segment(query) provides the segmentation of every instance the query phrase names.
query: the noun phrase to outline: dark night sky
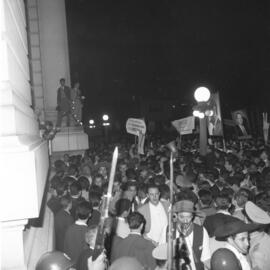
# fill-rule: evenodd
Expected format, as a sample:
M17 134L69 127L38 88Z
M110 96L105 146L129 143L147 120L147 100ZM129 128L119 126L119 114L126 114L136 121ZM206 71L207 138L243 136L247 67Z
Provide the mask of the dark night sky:
M132 0L105 1L101 0L66 0L71 76L73 80L79 79L87 99L85 110L86 114L99 110L110 108L115 104L123 110L128 109L120 100L124 100L127 105L134 96L136 100L140 98L171 98L192 101L194 88L200 84L206 85L213 91L219 90L222 98L221 102L232 108L250 106L267 106L270 96L269 92L270 56L270 6L267 0L253 1L248 0L236 1L198 1Z

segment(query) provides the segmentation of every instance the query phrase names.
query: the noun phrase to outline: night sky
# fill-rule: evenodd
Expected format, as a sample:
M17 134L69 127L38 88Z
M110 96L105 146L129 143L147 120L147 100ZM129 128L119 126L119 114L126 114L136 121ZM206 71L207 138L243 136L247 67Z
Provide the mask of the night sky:
M132 0L105 1L101 0L66 0L67 18L71 75L72 80L79 80L84 94L87 98L84 111L85 115L100 111L113 111L117 114L131 109L129 105L141 99L153 98L173 99L189 103L193 102L193 93L198 85L208 86L211 91L220 91L222 106L233 109L255 107L263 108L269 105L270 91L269 87L270 69L270 5L268 0L252 1L248 0L238 1L198 1Z

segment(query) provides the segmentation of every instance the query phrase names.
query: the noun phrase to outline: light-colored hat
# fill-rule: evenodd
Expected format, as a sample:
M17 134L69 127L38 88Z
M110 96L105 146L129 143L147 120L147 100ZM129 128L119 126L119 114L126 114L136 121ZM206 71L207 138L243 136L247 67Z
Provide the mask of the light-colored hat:
M245 211L249 218L250 218L252 222L260 224L270 224L270 217L268 213L263 210L255 204L253 202L249 201L245 204Z
M179 213L177 212L185 212L194 213L196 212L195 207L193 202L188 200L183 200L176 202L173 206L173 212Z
M168 247L167 243L159 245L157 247L153 249L152 254L153 257L158 260L167 260L167 253Z

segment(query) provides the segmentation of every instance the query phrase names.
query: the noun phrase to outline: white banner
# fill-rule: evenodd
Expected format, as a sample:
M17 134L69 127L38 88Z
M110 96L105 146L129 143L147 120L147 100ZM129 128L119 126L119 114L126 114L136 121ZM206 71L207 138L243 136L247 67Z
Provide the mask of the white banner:
M172 124L181 135L190 134L192 133L194 128L195 128L195 117L193 116L189 116L191 117L188 117L180 119L173 121L172 120Z
M145 134L146 132L146 125L144 120L140 119L133 118L129 118L126 123L126 127L127 133L132 134L136 136L139 136L140 133Z

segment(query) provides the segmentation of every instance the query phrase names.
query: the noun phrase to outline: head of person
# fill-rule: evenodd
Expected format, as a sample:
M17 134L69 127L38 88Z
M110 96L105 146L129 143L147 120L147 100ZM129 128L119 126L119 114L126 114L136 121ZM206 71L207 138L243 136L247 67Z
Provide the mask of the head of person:
M146 221L143 215L138 212L133 212L128 215L127 220L129 227L131 231L134 230L141 232L142 232L143 228L144 228Z
M101 195L102 197L101 193L94 191L91 190L89 193L89 200L92 204L93 208L98 208L100 206L101 202Z
M82 220L86 220L91 216L93 209L92 204L90 202L84 201L80 203L79 203L77 207L76 212L78 219Z
M70 158L68 154L64 154L63 158L64 162L69 162L69 158Z
M102 187L104 182L104 178L101 174L97 174L97 176L96 174L93 181L93 185L95 185L101 187Z
M190 227L191 227L196 212L194 203L192 201L188 200L183 200L175 203L173 207L173 211L176 216L177 224L177 228L179 232L184 234L185 235Z
M134 181L128 181L126 184L126 189L130 195L131 200L132 200L136 197L137 193L137 183Z
M241 113L237 113L235 117L235 122L236 120L237 125L243 125L243 117Z
M113 262L109 268L109 270L127 270L125 269L134 270L143 270L145 269L136 258L132 257L121 257Z
M78 81L74 83L74 87L75 89L79 89L80 87L80 83Z
M125 175L128 168L127 164L123 162L119 164L119 170L122 175Z
M163 184L159 186L160 194L160 198L165 200L169 200L170 198L170 189L168 185L167 184Z
M149 193L147 193L149 200L150 203L156 206L157 205L159 204L160 194L159 187L154 184L152 184L148 186L148 190L147 192Z
M128 168L126 171L126 175L128 180L136 180L137 179L137 175L135 169L131 168Z
M131 209L131 201L128 199L122 198L117 201L115 205L116 213L117 216L120 217L126 218L129 214Z
M52 252L47 252L41 256L36 265L35 269L38 270L74 270L75 264L76 262L71 260L67 255L59 251L50 251Z
M70 186L70 195L73 196L80 196L82 192L82 187L80 183L76 181L74 181Z
M90 166L88 164L84 164L81 168L81 175L90 176L91 176L91 172L92 174Z
M201 204L205 206L210 206L213 200L213 197L211 191L208 189L202 189L198 191L198 194Z
M224 190L220 191L217 195L215 199L215 203L217 210L228 210L231 205L231 201L230 194L226 191L225 190L223 191Z
M229 243L236 248L239 252L243 254L247 254L249 246L249 237L248 232L243 232L241 233L235 234L227 238L228 243Z
M72 199L70 195L65 195L61 198L60 202L63 209L70 211L72 207Z
M115 177L113 184L113 194L115 194L117 192L121 192L121 181L119 177Z
M61 86L65 86L65 79L63 78L61 78L60 81L59 81Z
M238 192L235 195L235 200L238 207L244 207L246 203L250 198L250 191L248 189L244 188L240 188Z
M82 190L86 190L88 191L90 187L90 184L88 178L85 176L80 176L77 181L78 181L78 184L79 182L82 188Z
M107 177L107 167L105 166L100 166L98 170L98 174L102 175L103 177Z
M143 199L147 197L148 189L146 184L144 183L140 183L138 186L138 197L141 199Z

